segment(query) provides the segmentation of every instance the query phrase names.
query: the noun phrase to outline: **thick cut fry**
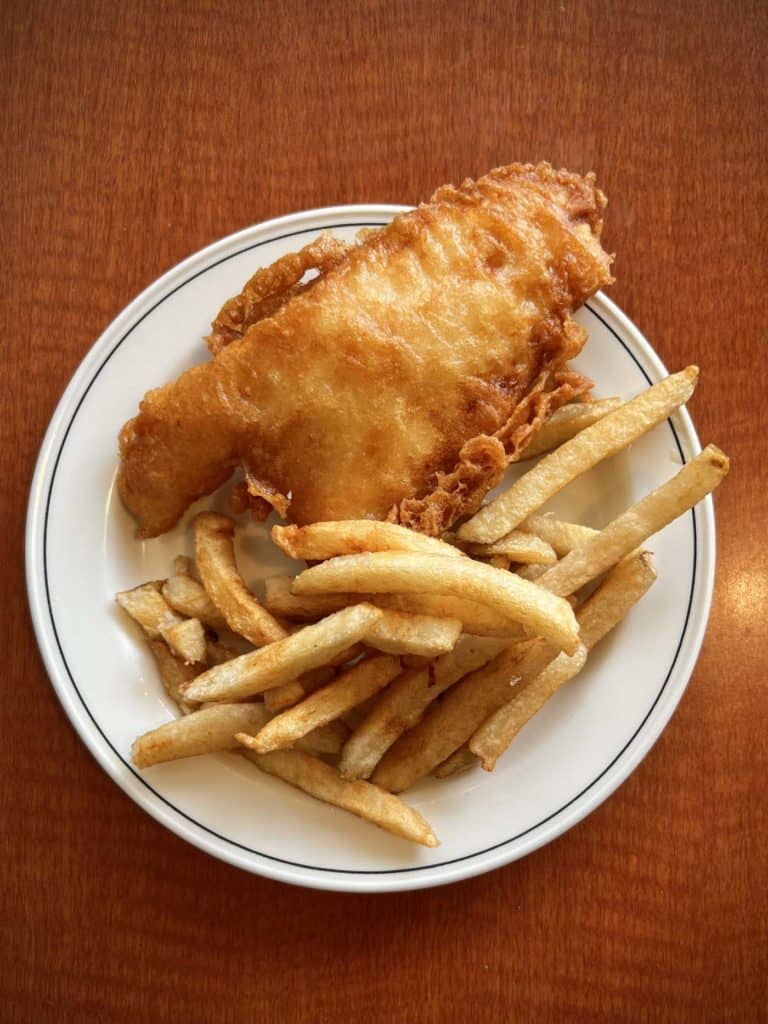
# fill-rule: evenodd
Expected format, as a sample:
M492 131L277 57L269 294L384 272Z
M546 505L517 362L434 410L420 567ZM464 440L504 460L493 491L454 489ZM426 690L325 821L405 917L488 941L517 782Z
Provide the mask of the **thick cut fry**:
M192 559L184 555L176 555L172 562L172 571L173 575L185 575L191 577L194 575L194 567Z
M502 744L500 754L526 722L530 720L562 686L580 672L586 662L587 648L581 644L575 655L569 656L562 653L555 657L545 669L516 695L514 699L501 707L484 722L470 740L469 751L479 758L485 771L493 771L498 753L488 754L488 747L493 742Z
M179 624L184 620L168 604L160 593L159 586L153 583L147 583L130 590L118 593L115 598L119 606L139 624L147 637L153 639L160 637L163 631Z
M182 659L186 664L205 663L207 659L207 652L205 631L199 619L189 618L169 628L163 628L162 635L172 652Z
M485 603L533 632L549 639L568 653L574 653L578 645L576 622L570 605L561 599L555 601L541 599L547 592L538 586L521 579L514 574L498 570L469 559L445 559L441 557L400 552L379 552L335 558L306 570L294 579L293 589L296 594L312 594L326 592L393 592L402 591L447 593Z
M245 584L237 569L234 551L234 521L228 517L206 512L198 515L194 521L197 564L206 590L232 630L243 636L257 647L285 638L287 632L280 624L258 601Z
M323 801L346 810L400 837L431 847L440 845L430 825L419 813L391 794L369 783L360 780L351 782L343 780L337 770L318 759L298 751L274 751L265 755L245 750L245 755L262 770L281 779Z
M296 742L295 749L301 750L307 753L323 756L339 756L350 733L350 729L342 719L337 719L329 722L312 730Z
M556 553L551 545L532 532L528 533L521 530L513 530L492 544L467 544L466 551L471 555L476 557L487 558L494 556L505 556L509 561L528 564L553 564L557 559Z
M521 578L530 582L538 580L548 567L544 565L522 565L516 569L516 574Z
M555 451L545 457L506 491L482 509L458 530L459 539L466 542L491 543L521 524L528 515L535 511L574 479L605 459L623 449L668 417L672 411L687 401L694 389L699 368L691 366L678 373L670 376L582 431Z
M180 708L184 713L188 713L197 704L182 697L181 690L182 686L188 683L198 675L201 669L201 665L186 665L170 651L166 643L159 638L147 638L147 643L156 662L163 686L167 694Z
M715 489L728 472L729 460L716 446L710 445L671 479L615 519L597 535L573 550L558 563L541 576L537 582L541 587L561 596L570 594L615 564L647 539L678 517Z
M530 459L548 453L573 437L581 431L595 423L608 413L617 410L622 404L622 400L616 397L605 399L571 403L563 406L556 410L533 437L532 441L523 449L519 461Z
M445 653L453 649L462 631L462 623L456 619L436 618L432 616L411 615L386 609L377 621L373 623L365 635L364 642L380 651L391 654L408 654L431 658Z
M335 719L379 691L401 672L400 659L391 655L378 655L364 660L336 677L333 681L295 706L282 713L263 726L257 735L249 735L244 729L236 737L243 745L260 753L292 746L295 742L310 731Z
M440 618L459 619L462 623L464 631L479 636L521 636L521 629L505 616L478 602L450 595L415 593L389 594L335 594L295 595L291 592L292 578L287 576L274 576L265 581L265 605L273 614L293 620L305 621L317 619L362 600L382 608L414 614L430 615Z
M583 525L567 522L556 519L549 515L533 514L524 521L523 528L536 535L549 544L554 551L557 557L562 557L596 535L599 531Z
M145 768L162 762L238 748L235 733L259 730L268 720L269 714L262 703L239 703L205 707L186 716L169 722L145 734L136 740L132 749L132 761L138 768Z
M520 730L567 679L571 678L581 668L578 652L575 659L567 659L562 654L549 664L540 675L510 701L498 709L486 719L470 739L469 748L481 761L484 768L489 771L493 769L498 758L506 749ZM577 613L585 654L625 617L630 608L644 595L656 578L650 557L646 552L640 552L619 563Z
M228 701L242 699L291 681L306 672L326 664L353 644L360 641L370 626L382 613L371 605L361 604L340 611L313 625L306 626L298 632L258 650L212 668L195 678L183 691L184 698L205 701Z
M492 567L503 571L507 571L510 569L511 559L504 555L497 554L491 556L488 560L488 564Z
M538 675L557 652L547 642L533 641L503 651L489 664L473 672L447 691L440 702L433 704L416 726L406 733L387 751L374 772L372 781L395 793L406 789L434 769L468 740L489 714L507 702L516 691Z
M326 684L335 676L336 669L330 664L310 671L304 674L298 679L266 691L264 695L264 702L268 709L273 712L281 711L299 702L308 694L313 692Z
M264 579L264 606L274 615L294 621L315 621L341 609L360 602L362 596L349 594L325 594L301 597L292 593L292 576L278 575Z
M498 639L463 636L453 650L426 667L403 672L380 696L369 713L351 735L344 748L339 772L346 778L368 778L386 751L403 733L417 722L429 704L465 675L477 669L498 655L508 642Z
M188 574L180 573L172 576L163 584L162 591L163 596L172 609L187 617L199 619L202 623L216 630L224 629L227 625L223 616L212 602L205 589L198 581Z
M453 557L462 556L462 552L452 545L396 524L366 519L316 523L301 527L293 525L285 526L275 525L272 530L272 540L290 558L312 561L324 560L339 555L392 550L409 551Z
M464 745L456 750L456 751L434 769L433 774L435 778L444 779L463 773L478 765L478 757L470 751L468 746Z
M578 609L577 616L580 627L581 640L589 651L612 629L621 622L629 611L647 591L656 579L656 575L650 554L643 551L634 554L616 565L586 602Z

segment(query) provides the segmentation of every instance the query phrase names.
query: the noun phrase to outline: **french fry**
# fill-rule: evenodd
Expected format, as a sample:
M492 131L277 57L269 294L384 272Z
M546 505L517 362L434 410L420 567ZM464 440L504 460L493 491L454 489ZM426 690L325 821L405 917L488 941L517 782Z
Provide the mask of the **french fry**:
M461 542L490 543L507 534L575 478L632 443L686 402L693 392L698 374L698 367L690 366L684 370L668 377L582 431L545 457L514 484L460 527L457 534Z
M291 592L292 578L287 576L274 576L265 581L265 606L274 614L291 620L312 621L348 606L364 601L384 609L461 620L465 632L481 636L522 636L520 627L484 604L463 598L442 594L414 593L390 594L333 594L295 595Z
M351 730L342 719L336 719L318 727L312 730L296 742L294 749L301 750L308 753L320 756L339 756Z
M532 440L523 450L520 456L520 461L534 458L551 451L573 437L582 430L596 422L608 413L617 410L623 403L619 397L570 403L560 407L554 412L534 436Z
M201 665L186 665L171 652L164 640L158 638L147 638L147 643L157 665L163 687L167 694L180 708L185 713L189 713L198 703L184 699L181 693L181 687L195 678L201 670Z
M299 622L314 621L354 604L359 603L362 599L360 595L344 594L323 594L299 597L291 592L292 577L285 575L278 575L264 579L264 605L273 615Z
M313 561L320 561L339 555L392 550L419 552L450 557L461 557L463 553L451 545L395 524L373 520L349 520L345 521L319 522L304 526L274 526L272 530L272 540L285 554L294 559Z
M582 641L589 651L611 630L623 620L629 611L647 591L657 578L649 552L642 551L633 554L615 566L585 603L577 611Z
M470 739L469 750L478 757L486 771L492 771L498 758L505 751L519 731L541 708L561 686L580 670L588 652L624 618L632 606L644 595L656 578L650 557L647 552L639 552L619 563L577 613L581 629L584 659L578 651L575 658L568 659L561 655L553 660L540 675L508 702L499 708L486 719Z
M346 711L362 702L387 685L401 670L399 659L391 655L377 655L363 660L345 672L340 673L333 681L295 706L280 714L264 725L256 735L248 735L245 729L238 733L237 739L243 745L260 753L292 746L299 739L312 730L340 717Z
M245 584L237 568L234 551L234 521L228 517L208 512L198 514L194 522L197 564L206 590L214 604L222 614L230 628L258 647L284 638L287 632L280 624L258 601Z
M504 555L497 554L491 556L488 560L488 564L492 567L504 571L508 571L510 568L511 562L510 558Z
M462 630L462 623L456 619L437 618L432 616L414 615L388 610L382 610L381 617L372 624L364 638L365 643L381 651L391 654L407 654L430 658L443 654L453 649Z
M263 755L244 749L245 755L263 771L277 777L325 802L344 809L398 836L428 847L436 847L439 843L430 825L423 816L396 797L367 782L362 781L346 782L333 767L318 759L299 751L278 750Z
M583 668L587 657L587 648L582 644L572 657L561 653L533 680L518 693L513 700L502 706L485 721L470 739L469 751L477 757L486 771L493 771L498 754L490 756L486 753L490 732L494 741L502 744L503 751L522 726L533 717L554 694ZM501 722L505 727L504 734L499 741L497 733Z
M579 546L596 535L599 531L583 525L558 520L551 515L533 514L528 516L523 524L523 528L538 536L549 544L558 558L567 554L574 548Z
M504 556L507 560L507 569L510 562L547 565L552 564L557 560L557 554L551 545L534 533L521 530L513 530L492 544L468 544L465 549L467 553L475 557L488 558L495 556Z
M432 773L435 778L444 779L463 773L478 765L478 759L476 755L472 753L466 745L460 747L444 761L436 767Z
M498 639L463 636L452 651L424 668L405 671L384 690L366 717L354 731L345 745L339 769L344 778L368 778L386 751L403 733L417 722L431 702L464 676L496 657L508 642Z
M399 792L408 788L425 775L432 771L457 749L465 743L488 716L505 703L524 685L539 674L557 652L545 641L532 641L505 650L488 664L471 673L447 691L440 702L433 704L416 725L397 740L384 755L373 774L372 781L390 791Z
M548 567L544 565L521 565L515 570L517 575L521 578L527 581L532 582L537 580L541 577Z
M182 659L186 664L205 663L207 659L207 652L205 631L200 621L194 618L189 618L169 628L164 628L161 632L164 639L172 652Z
M147 637L153 639L159 638L164 630L180 624L183 620L166 602L160 592L159 585L154 583L147 583L127 591L119 592L116 596L117 604L139 624Z
M572 551L539 578L538 585L561 596L570 594L612 566L715 489L729 471L729 460L716 446L710 445L669 480L615 519L594 537Z
M176 555L172 562L172 571L173 575L185 575L190 577L194 577L194 565L192 559L184 555Z
M568 653L574 653L578 645L576 622L570 605L560 598L553 602L545 589L521 579L514 574L500 571L467 558L445 559L441 557L403 552L378 552L334 558L304 571L294 579L293 588L295 594L312 594L330 592L394 592L401 591L447 593L485 603L536 634L540 634Z
M211 600L202 584L186 573L178 573L168 578L164 583L162 589L162 595L170 607L184 616L198 619L204 624L217 631L226 627L226 621Z
M159 763L183 758L238 748L235 733L245 731L258 731L267 721L270 716L262 703L238 703L205 707L179 719L168 722L138 738L132 746L132 761L138 768L146 768Z
M373 623L382 613L371 605L361 604L337 612L315 624L307 626L295 633L255 651L209 669L190 682L181 690L185 699L226 702L246 698L294 680L304 673L326 664L353 644L359 642Z
M306 695L315 691L330 681L336 673L336 669L330 664L310 671L304 674L298 679L274 688L264 692L264 702L267 708L273 712L282 711L304 699Z

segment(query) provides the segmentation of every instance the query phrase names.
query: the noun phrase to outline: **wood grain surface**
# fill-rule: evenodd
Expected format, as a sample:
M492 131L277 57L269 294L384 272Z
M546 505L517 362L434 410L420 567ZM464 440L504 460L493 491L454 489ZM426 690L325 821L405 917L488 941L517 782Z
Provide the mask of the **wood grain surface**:
M727 2L382 2L29 2L6 0L0 7L2 110L2 493L2 699L0 709L0 1018L11 1021L656 1021L765 1020L768 934L767 713L766 423L768 6ZM605 239L617 255L612 296L643 330L671 369L697 361L703 376L691 410L703 441L716 440L733 458L732 474L717 496L718 577L709 631L691 684L670 726L629 781L581 825L521 863L451 887L394 896L348 896L297 890L242 873L195 850L151 820L108 779L76 737L48 684L29 624L23 573L23 528L29 482L45 428L65 384L96 337L137 292L177 261L225 234L272 216L320 205L366 201L415 202L437 186L512 160L540 159L581 171L594 169L610 198Z

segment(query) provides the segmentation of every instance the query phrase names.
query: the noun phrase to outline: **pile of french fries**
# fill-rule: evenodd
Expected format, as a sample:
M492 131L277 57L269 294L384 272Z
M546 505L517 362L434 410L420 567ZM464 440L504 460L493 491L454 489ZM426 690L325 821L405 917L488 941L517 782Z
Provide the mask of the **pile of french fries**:
M365 520L273 527L272 539L287 556L313 564L296 575L267 579L263 604L247 587L234 560L235 523L225 516L205 511L194 519L196 561L177 559L171 576L116 595L119 604L143 629L167 692L184 714L136 739L131 756L138 767L214 752L237 751L265 772L405 838L432 848L439 843L429 823L397 796L428 774L442 779L479 764L489 772L526 723L586 664L589 651L623 619L656 579L651 557L641 545L713 490L728 471L728 458L712 444L668 481L598 531L539 513L543 504L583 472L632 443L686 402L695 388L698 370L690 366L625 403L612 399L566 406L552 416L527 453L544 456L508 489L444 539L429 538L393 524Z

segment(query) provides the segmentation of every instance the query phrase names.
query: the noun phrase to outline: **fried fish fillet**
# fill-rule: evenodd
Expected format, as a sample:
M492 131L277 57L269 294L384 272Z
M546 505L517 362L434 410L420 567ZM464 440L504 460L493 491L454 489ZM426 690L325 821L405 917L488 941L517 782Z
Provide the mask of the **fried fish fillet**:
M310 255L297 254L256 275L241 295L227 303L214 325L211 345L215 358L145 396L138 415L121 430L119 490L145 537L171 529L191 502L221 486L242 465L249 493L296 522L365 517L388 518L435 535L474 510L532 434L556 407L588 389L589 381L568 370L565 362L580 350L586 335L570 314L610 278L610 258L599 243L605 199L590 175L583 177L542 165L512 164L460 185L440 188L429 201L348 247L318 241ZM307 285L299 280L307 266L319 266L320 274Z

